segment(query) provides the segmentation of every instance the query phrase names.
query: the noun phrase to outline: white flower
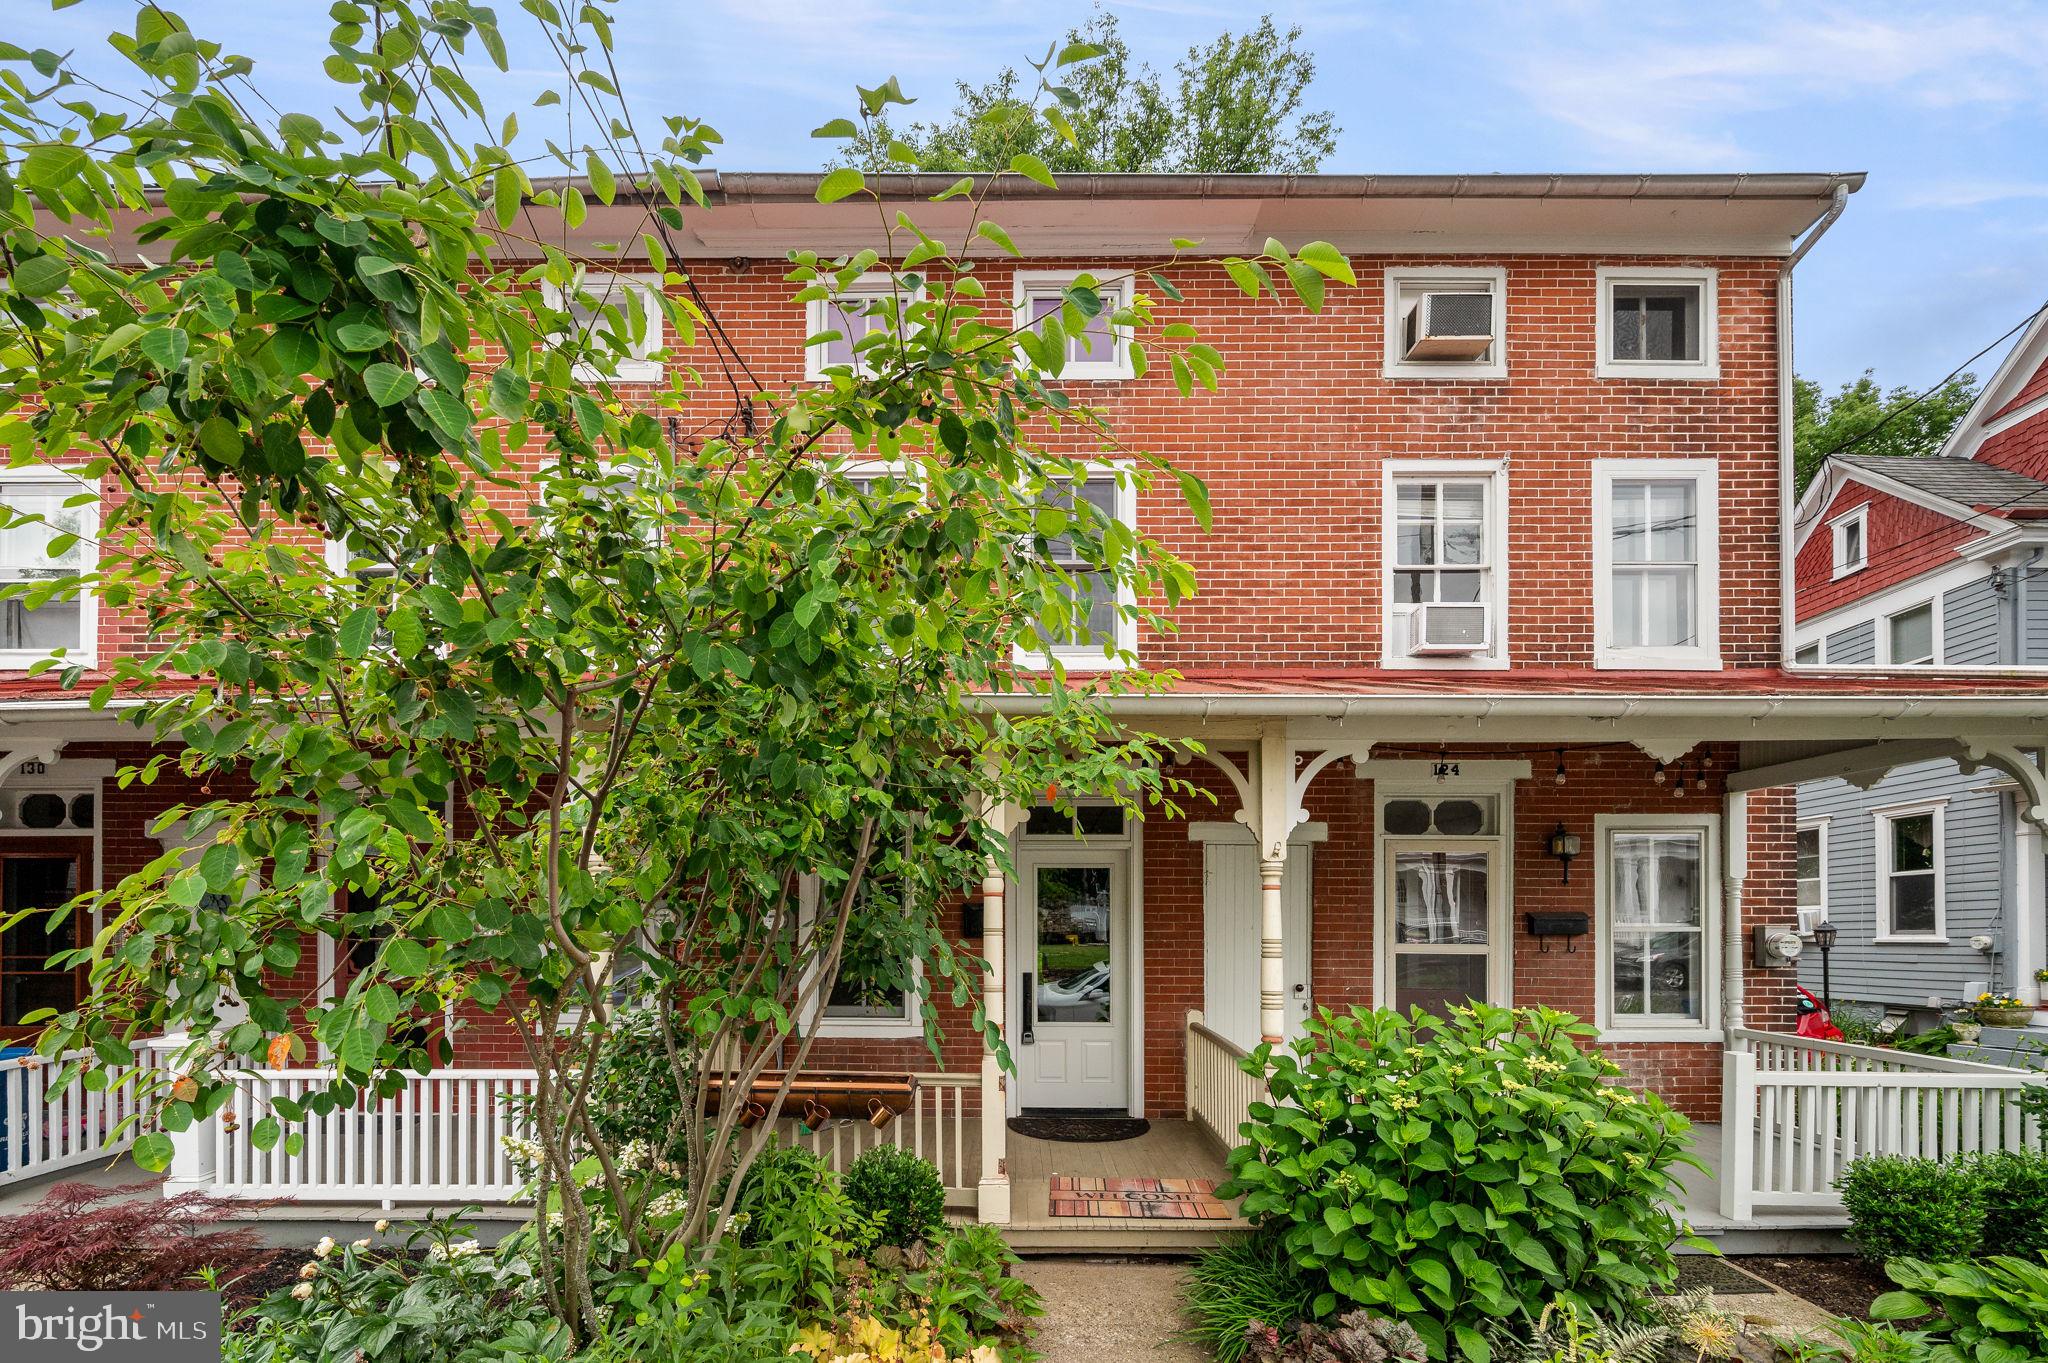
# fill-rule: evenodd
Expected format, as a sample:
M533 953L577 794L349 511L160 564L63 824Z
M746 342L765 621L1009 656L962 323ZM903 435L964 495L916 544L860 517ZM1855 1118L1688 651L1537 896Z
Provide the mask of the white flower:
M310 1299L313 1293L312 1283L302 1283L292 1289L291 1295L295 1300L304 1301Z
M666 1217L680 1214L687 1210L689 1198L680 1190L669 1190L658 1195L649 1202L648 1210L649 1214L656 1217Z
M359 1250L363 1250L369 1248L372 1242L370 1238L366 1237L352 1241L352 1248Z
M332 1237L323 1237L315 1246L313 1252L317 1258L324 1258L329 1256L336 1247L336 1243Z
M319 1269L318 1263L308 1261L300 1270L298 1276L303 1280L309 1280L317 1276Z
M381 1234L388 1232L391 1222L387 1219L379 1219L374 1225L373 1229L376 1233Z

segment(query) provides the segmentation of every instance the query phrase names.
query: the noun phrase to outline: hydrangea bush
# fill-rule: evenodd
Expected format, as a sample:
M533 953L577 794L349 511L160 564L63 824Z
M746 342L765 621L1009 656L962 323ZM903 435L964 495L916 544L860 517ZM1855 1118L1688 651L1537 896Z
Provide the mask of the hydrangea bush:
M1593 1030L1554 1010L1454 1007L1445 1018L1358 1009L1318 1016L1290 1052L1262 1045L1245 1064L1268 1075L1273 1102L1253 1104L1223 1193L1243 1196L1242 1214L1276 1231L1293 1264L1322 1285L1312 1312L1320 1320L1356 1304L1407 1321L1426 1339L1432 1356L1489 1360L1487 1323L1514 1316L1534 1318L1557 1300L1600 1318L1626 1318L1651 1294L1676 1281L1672 1243L1689 1232L1667 1207L1679 1189L1676 1166L1691 1163L1688 1121L1657 1098L1621 1086L1618 1068L1588 1045Z

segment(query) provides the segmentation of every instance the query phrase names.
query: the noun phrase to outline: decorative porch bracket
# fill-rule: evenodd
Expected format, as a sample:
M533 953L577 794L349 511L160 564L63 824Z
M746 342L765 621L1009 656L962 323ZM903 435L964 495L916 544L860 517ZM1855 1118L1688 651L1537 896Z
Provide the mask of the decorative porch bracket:
M2048 831L2048 774L2042 770L2040 754L2009 745L1967 739L1962 742L1958 765L1966 775L1988 766L2009 776L2019 785L2022 798L2019 803L2020 817L2040 830Z
M1235 756L1207 751L1203 756L1230 781L1240 799L1236 819L1253 832L1260 861L1261 939L1259 977L1262 1040L1276 1044L1284 1039L1285 995L1282 886L1289 838L1294 828L1308 820L1304 794L1317 775L1340 758L1368 760L1373 740L1354 740L1339 744L1297 745L1284 727L1262 733L1248 756L1249 771L1239 766Z
M1974 736L1949 739L1883 741L1731 773L1726 787L1732 793L1834 778L1867 790L1898 766L1933 760L1954 760L1966 775L1988 767L2013 778L2021 791L2020 816L2035 827L2048 831L2048 778L2035 751Z

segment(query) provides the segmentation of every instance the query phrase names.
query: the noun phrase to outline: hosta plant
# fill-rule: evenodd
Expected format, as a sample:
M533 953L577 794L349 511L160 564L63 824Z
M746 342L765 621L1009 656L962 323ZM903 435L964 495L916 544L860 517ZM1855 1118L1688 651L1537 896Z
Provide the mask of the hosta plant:
M1559 1011L1472 1006L1438 1017L1365 1010L1320 1014L1290 1052L1262 1045L1246 1063L1268 1074L1272 1102L1252 1104L1247 1143L1232 1151L1226 1194L1243 1196L1242 1214L1278 1231L1293 1265L1322 1285L1313 1309L1320 1319L1354 1304L1407 1320L1424 1336L1433 1357L1491 1358L1485 1328L1503 1317L1536 1318L1555 1300L1591 1315L1620 1319L1676 1278L1671 1246L1686 1230L1667 1207L1678 1190L1675 1166L1689 1162L1689 1123L1657 1098L1620 1086L1618 1068L1584 1043L1592 1031Z
M1936 1340L1930 1356L1934 1363L2037 1363L2048 1358L2048 1255L2033 1259L1997 1256L1975 1261L1932 1263L1905 1258L1886 1264L1886 1272L1901 1289L1883 1294L1870 1305L1873 1320L1915 1322Z

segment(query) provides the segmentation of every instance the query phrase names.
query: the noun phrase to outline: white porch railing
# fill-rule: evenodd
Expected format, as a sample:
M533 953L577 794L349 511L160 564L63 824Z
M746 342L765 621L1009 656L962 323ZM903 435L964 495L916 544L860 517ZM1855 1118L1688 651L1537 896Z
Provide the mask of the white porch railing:
M802 1132L795 1119L785 1115L776 1128L782 1144L802 1146L823 1158L833 1170L843 1173L862 1153L879 1146L894 1146L906 1149L936 1166L950 1203L970 1202L980 1179L978 1117L969 1117L965 1105L966 1094L979 1086L979 1075L960 1073L928 1073L916 1075L910 1108L881 1130L861 1118L834 1120L811 1132Z
M1835 1184L1851 1161L1870 1154L1895 1154L1946 1159L1969 1153L2033 1147L2042 1137L2037 1124L2022 1113L2015 1100L2027 1088L2048 1083L2048 1077L2004 1067L1743 1029L1731 1029L1724 1059L1721 1186L1723 1215L1745 1221L1758 1209L1830 1211L1842 1208Z
M1188 1013L1185 1046L1186 1082L1186 1107L1190 1118L1227 1151L1240 1144L1240 1125L1250 1120L1249 1104L1269 1098L1265 1081L1242 1070L1239 1064L1249 1052L1207 1027L1198 1011Z
M55 1058L28 1056L0 1062L0 1185L24 1181L121 1153L144 1131L149 1104L146 1088L153 1058L145 1042L134 1046L135 1064L123 1067L100 1067L108 1083L98 1091L86 1088L82 1071L54 1090L50 1082L71 1061L88 1057L86 1052L71 1052Z
M506 1097L533 1092L535 1076L531 1070L445 1070L412 1077L398 1096L281 1124L285 1133L303 1137L297 1154L287 1154L282 1136L269 1150L258 1149L252 1135L257 1122L272 1115L272 1099L300 1100L325 1086L330 1077L319 1071L261 1071L236 1075L232 1125L222 1122L212 1192L231 1198L288 1198L317 1202L508 1202L526 1182L504 1150L505 1137L520 1133L519 1119L505 1106Z

